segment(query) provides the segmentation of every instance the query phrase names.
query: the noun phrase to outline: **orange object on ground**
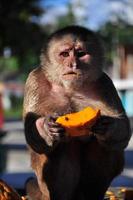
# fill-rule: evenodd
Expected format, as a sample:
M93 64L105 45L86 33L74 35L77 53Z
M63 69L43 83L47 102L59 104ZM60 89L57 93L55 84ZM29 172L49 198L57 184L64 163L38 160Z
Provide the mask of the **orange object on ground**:
M0 200L21 200L21 198L16 191L5 182L2 180L0 180Z
M97 119L100 115L100 110L98 109L94 109L90 107L86 107L86 108L78 112L74 113L67 114L63 116L58 117L56 121L58 123L62 125L66 129L67 133L71 136L78 136L85 135L89 132L85 130L85 128L89 129L90 128L94 125Z
M22 197L17 193L15 189L14 189L5 182L6 181L0 180L0 200L28 200L28 198L27 197L23 197L22 195Z
M3 108L2 101L2 94L0 94L0 129L2 129L3 128L4 120Z

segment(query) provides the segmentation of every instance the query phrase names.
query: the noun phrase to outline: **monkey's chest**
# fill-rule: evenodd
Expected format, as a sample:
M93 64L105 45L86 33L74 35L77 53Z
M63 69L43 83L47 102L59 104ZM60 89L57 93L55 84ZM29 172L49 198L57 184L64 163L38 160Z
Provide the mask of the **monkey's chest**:
M60 98L57 94L53 100L53 102L49 101L48 100L49 104L49 109L48 109L50 114L52 113L56 113L60 115L66 114L68 113L77 112L88 106L95 107L94 100L92 104L91 100L85 97L80 98L82 97L68 96L60 96Z

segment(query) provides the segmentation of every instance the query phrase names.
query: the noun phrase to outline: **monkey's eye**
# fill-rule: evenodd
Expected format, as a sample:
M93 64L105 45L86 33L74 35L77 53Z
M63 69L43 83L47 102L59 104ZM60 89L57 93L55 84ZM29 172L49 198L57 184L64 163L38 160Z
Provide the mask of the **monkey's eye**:
M87 54L86 53L86 52L81 50L76 52L77 57L81 57Z
M64 51L59 54L64 57L68 57L69 56L69 52L68 51Z

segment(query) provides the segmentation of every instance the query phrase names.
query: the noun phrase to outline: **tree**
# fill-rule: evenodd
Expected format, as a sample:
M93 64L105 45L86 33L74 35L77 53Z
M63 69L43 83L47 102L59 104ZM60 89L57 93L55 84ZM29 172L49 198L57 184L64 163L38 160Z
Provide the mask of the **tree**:
M45 38L45 34L42 30L38 23L39 19L39 18L43 12L42 8L40 6L40 0L11 0L13 1L7 0L1 0L0 3L0 55L2 56L5 47L9 47L11 50L12 56L16 56L18 59L19 66L22 71L28 71L28 67L32 64L37 62L37 56L39 55L41 46L42 46L42 42Z
M70 25L77 23L76 22L75 17L72 9L72 5L70 4L68 4L68 13L66 15L59 17L56 25L59 29L60 28Z

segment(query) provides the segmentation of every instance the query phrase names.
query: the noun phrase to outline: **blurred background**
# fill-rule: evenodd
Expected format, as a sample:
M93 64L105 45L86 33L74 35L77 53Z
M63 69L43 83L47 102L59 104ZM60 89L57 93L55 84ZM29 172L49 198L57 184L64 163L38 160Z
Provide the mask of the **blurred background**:
M105 46L106 58L105 68L104 69L108 75L112 78L117 89L130 121L132 130L133 128L133 0L73 0L22 0L0 0L0 177L6 181L11 185L23 193L24 183L27 178L33 174L30 165L30 161L25 142L23 131L22 113L23 99L23 94L25 81L29 72L39 64L39 57L41 49L48 35L52 32L68 25L82 25L98 33L102 39ZM130 142L125 151L126 160L124 172L112 182L112 186L128 186L133 187L133 139L131 138Z

